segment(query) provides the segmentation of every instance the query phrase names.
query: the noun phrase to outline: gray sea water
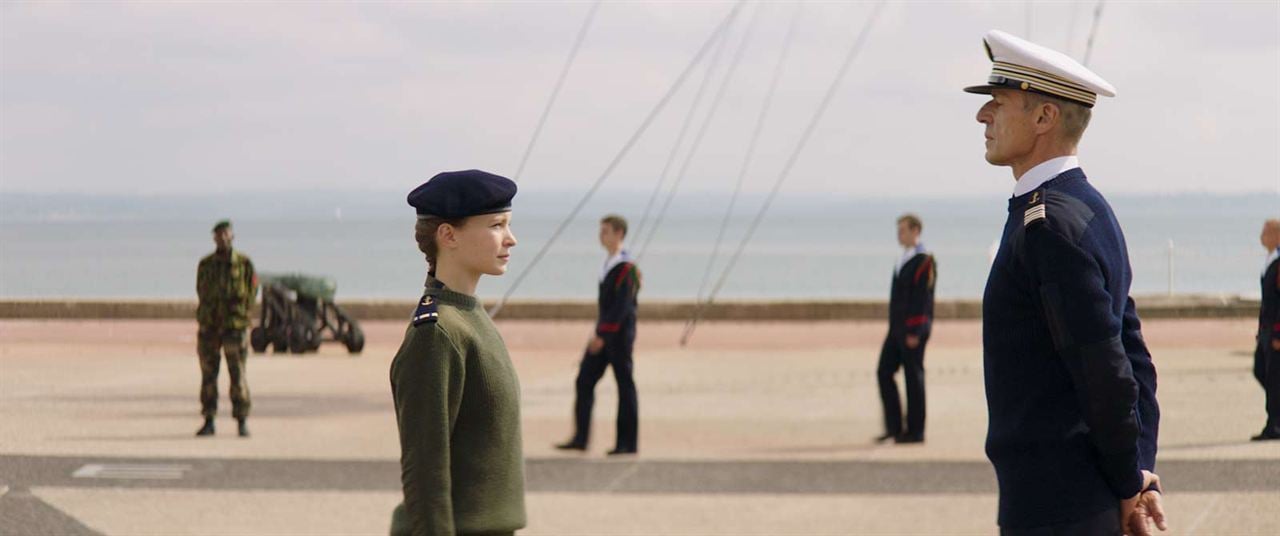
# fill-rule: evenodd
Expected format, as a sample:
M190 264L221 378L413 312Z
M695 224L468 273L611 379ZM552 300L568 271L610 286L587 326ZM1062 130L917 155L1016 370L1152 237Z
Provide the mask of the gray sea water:
M335 278L339 298L416 298L420 293L426 267L412 240L413 215L399 193L359 192L253 192L203 196L116 196L0 194L0 297L193 298L196 262L213 248L208 228L218 217L235 219L236 247L250 255L260 272L302 272ZM908 210L919 214L925 221L924 241L939 259L938 295L945 298L980 298L994 245L1007 213L1004 198L930 199L883 198L878 199L785 195L779 199L727 280L721 298L884 298L899 249L895 242L895 217ZM1178 293L1256 295L1264 252L1257 241L1262 220L1280 215L1280 199L1275 194L1233 195L1186 194L1173 196L1112 195L1111 202L1125 230L1134 271L1134 294ZM729 196L712 192L678 196L640 260L644 281L643 298L688 299L698 295ZM593 200L515 292L512 299L553 298L592 299L604 255L596 242L597 220L606 212L619 212L632 220L631 251L638 254L647 232L638 227L649 193L612 193ZM482 280L480 295L495 298L523 271L576 201L580 193L523 193L512 224L518 240L507 276ZM742 199L714 269L718 275L764 197L753 194Z

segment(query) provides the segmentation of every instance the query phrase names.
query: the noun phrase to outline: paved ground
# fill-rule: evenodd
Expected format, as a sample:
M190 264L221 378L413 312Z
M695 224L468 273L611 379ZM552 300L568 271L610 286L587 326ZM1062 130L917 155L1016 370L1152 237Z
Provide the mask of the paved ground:
M981 450L986 417L981 382L980 325L974 322L940 322L929 350L929 441L923 446L897 447L870 443L879 426L874 366L883 327L875 323L704 325L688 349L676 346L679 324L643 324L638 359L642 422L640 458L607 460L615 398L608 378L599 387L596 435L588 455L561 455L549 446L568 435L573 374L590 325L576 322L501 322L521 377L528 476L530 534L993 534L996 485ZM254 399L251 439L236 438L224 391L220 435L209 440L191 437L199 423L193 325L185 322L70 322L4 321L0 323L0 534L385 534L389 511L399 501L396 439L387 384L387 368L404 328L400 323L372 323L365 355L353 358L334 346L315 356L254 355L248 368ZM1164 419L1159 470L1166 484L1174 534L1280 534L1280 445L1247 442L1263 420L1261 392L1250 375L1252 329L1248 321L1149 321L1145 333L1157 356Z

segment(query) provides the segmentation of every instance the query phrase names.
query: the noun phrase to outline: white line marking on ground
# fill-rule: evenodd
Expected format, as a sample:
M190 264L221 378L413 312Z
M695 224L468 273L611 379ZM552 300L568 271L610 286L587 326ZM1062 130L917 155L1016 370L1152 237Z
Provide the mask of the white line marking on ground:
M621 486L624 481L634 475L639 470L640 464L635 462L633 462L625 471L620 474L604 488L603 493L613 493Z
M1197 531L1198 527L1207 519L1208 515L1216 506L1223 495L1214 495L1190 526L1186 534L1190 536L1194 535Z
M75 478L126 479L177 480L182 478L186 472L193 468L189 465L167 464L86 464L71 474Z

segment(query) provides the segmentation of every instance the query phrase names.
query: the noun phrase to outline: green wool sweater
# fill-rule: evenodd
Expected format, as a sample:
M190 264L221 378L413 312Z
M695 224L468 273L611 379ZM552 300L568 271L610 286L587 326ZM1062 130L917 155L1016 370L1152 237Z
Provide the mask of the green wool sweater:
M524 481L518 379L501 336L475 297L429 286L424 302L434 298L438 320L411 324L390 369L390 376L400 439L404 502L393 514L391 534L435 535L509 533L525 526Z

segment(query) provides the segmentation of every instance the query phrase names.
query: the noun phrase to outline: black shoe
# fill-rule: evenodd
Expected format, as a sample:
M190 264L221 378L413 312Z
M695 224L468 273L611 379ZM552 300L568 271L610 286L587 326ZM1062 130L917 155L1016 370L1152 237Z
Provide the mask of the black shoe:
M899 434L889 433L886 432L885 434L878 436L874 438L874 442L880 444L884 443L888 441L896 439Z
M607 456L637 455L637 448L615 448L607 453Z
M215 434L214 418L206 418L204 423L202 427L194 434L198 437L205 436L211 436Z
M247 427L247 420L242 418L243 419L239 419L238 426L238 435L241 437L249 437L250 435L249 431Z
M915 444L924 442L924 438L922 434L903 434L894 438L895 444Z
M587 448L586 444L582 442L572 441L572 440L565 443L555 445L556 450L577 451L585 451Z
M1259 434L1251 437L1251 441L1259 441L1276 440L1280 439L1280 431L1278 431L1273 428L1266 428Z

